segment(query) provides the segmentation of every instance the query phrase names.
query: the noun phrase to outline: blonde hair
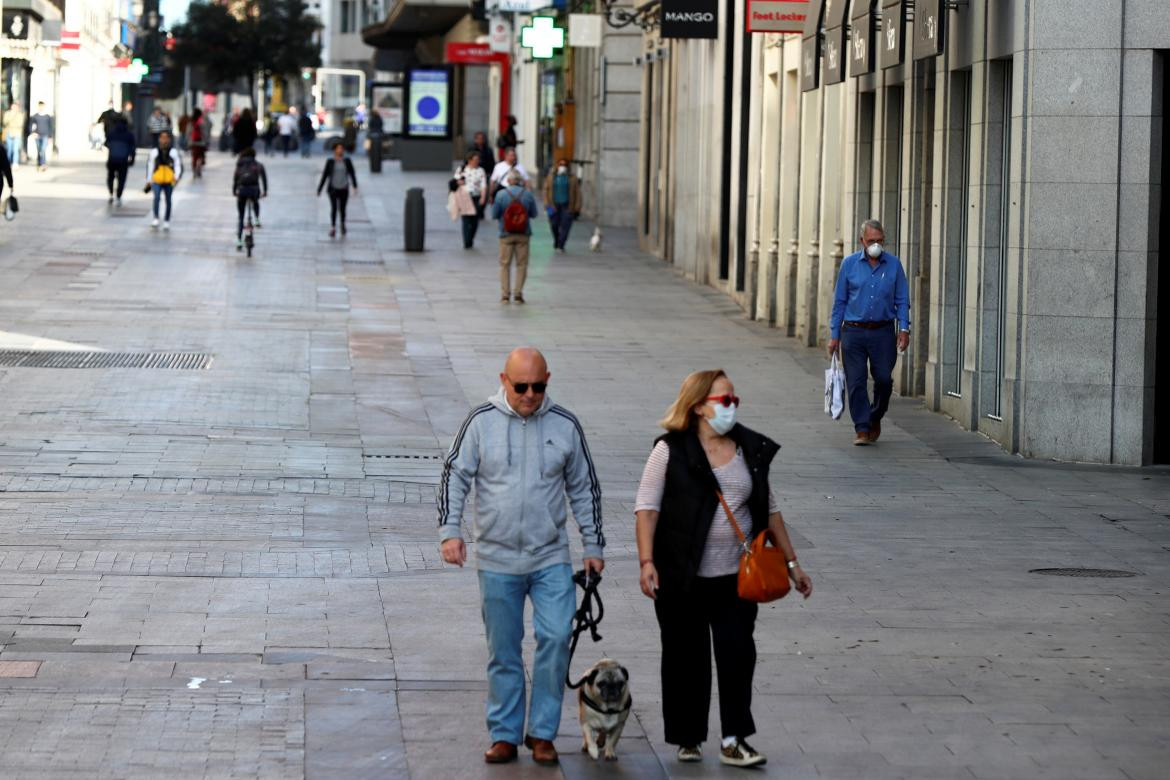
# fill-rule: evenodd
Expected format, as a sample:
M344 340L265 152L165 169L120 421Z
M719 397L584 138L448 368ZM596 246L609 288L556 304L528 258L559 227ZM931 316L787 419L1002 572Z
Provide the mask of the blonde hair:
M711 388L718 379L727 376L722 369L696 371L684 379L677 398L668 409L666 415L658 424L669 431L683 431L689 429L694 423L693 407L704 402L711 392Z

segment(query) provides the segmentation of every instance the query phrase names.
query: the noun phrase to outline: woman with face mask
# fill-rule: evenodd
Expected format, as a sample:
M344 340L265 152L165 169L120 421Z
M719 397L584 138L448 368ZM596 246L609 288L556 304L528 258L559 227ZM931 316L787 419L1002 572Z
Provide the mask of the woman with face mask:
M738 597L737 578L743 546L721 503L721 496L749 541L770 527L784 554L795 588L807 598L813 592L810 578L801 570L768 482L769 467L780 445L735 421L740 402L730 378L720 369L695 372L684 380L678 396L660 423L668 432L657 440L644 470L635 505L641 590L653 600L661 634L663 710L666 742L678 746L677 757L682 762L702 761L702 743L706 740L711 688L710 646L714 643L722 734L720 762L741 767L763 765L767 758L744 741L756 731L751 712L751 694L756 654L753 634L758 605Z

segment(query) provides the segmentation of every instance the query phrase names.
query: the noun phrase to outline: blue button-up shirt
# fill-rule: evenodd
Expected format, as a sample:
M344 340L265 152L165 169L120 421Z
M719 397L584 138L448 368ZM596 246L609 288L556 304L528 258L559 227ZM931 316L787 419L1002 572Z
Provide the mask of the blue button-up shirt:
M871 267L863 250L844 258L836 286L830 328L832 339L840 339L843 321L877 322L897 320L900 329L908 330L910 326L909 313L909 291L907 279L899 258L883 251L876 266Z

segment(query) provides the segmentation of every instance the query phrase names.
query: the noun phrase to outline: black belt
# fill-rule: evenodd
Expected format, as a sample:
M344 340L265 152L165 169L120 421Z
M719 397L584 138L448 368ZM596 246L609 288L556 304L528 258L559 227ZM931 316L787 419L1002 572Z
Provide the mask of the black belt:
M887 329L892 327L894 323L893 319L884 321L845 321L844 324L846 327L873 330Z

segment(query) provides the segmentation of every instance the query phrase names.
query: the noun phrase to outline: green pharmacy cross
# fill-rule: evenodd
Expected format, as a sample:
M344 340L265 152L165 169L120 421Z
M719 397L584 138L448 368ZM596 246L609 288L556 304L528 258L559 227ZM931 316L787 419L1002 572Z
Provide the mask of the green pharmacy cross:
M565 32L563 28L556 27L553 18L548 16L537 16L532 19L531 25L521 28L521 45L531 50L533 59L549 59L553 57L556 49L560 49L564 47Z

